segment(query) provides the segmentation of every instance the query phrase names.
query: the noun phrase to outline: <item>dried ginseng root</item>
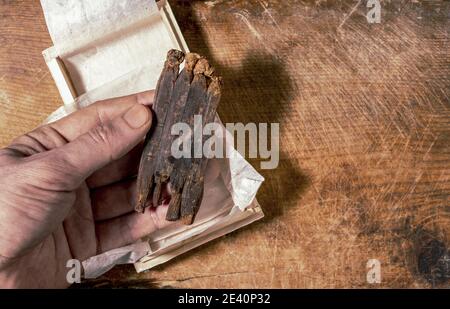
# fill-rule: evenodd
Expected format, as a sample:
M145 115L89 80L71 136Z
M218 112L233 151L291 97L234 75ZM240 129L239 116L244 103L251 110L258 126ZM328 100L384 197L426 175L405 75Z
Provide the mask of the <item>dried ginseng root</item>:
M208 160L203 156L200 158L193 158L191 167L185 184L183 188L181 201L180 214L182 221L186 224L192 224L198 211L203 196L204 180L204 174ZM206 108L202 110L203 128L206 124L214 122L217 107L220 100L220 91L221 79L216 77L211 77L213 79L209 85L206 95ZM204 145L206 137L203 135L202 145Z
M172 221L180 219L186 224L192 224L199 207L202 200L204 182L203 177L206 166L207 160L203 155L199 158L195 157L193 144L198 141L192 140L191 151L191 158L182 158L176 161L175 166L171 175L171 193L172 197L167 214L166 220ZM220 78L211 76L213 71L205 58L198 61L194 71L194 77L188 97L187 105L183 115L182 121L189 124L193 132L194 115L198 115L202 116L202 128L205 124L214 122L217 107L220 100L220 86L221 82ZM203 144L204 140L200 140L200 148Z
M152 127L146 137L144 144L144 149L141 158L138 175L137 183L138 193L137 204L134 209L139 212L144 212L149 194L153 193L155 181L154 173L159 155L160 144L168 139L163 137L163 131L165 122L175 83L177 79L180 65L184 59L184 53L176 50L170 50L167 55L167 59L162 72L158 81L155 93L155 98L153 106L154 116Z
M156 89L155 110L157 124L154 130L150 131L146 138L144 151L142 155L138 178L138 203L135 210L142 212L149 203L146 201L151 199L154 206L158 205L161 197L161 188L169 182L171 190L171 199L166 217L167 221L176 221L181 219L184 224L192 224L201 202L203 194L204 176L207 160L203 155L195 157L193 151L195 142L191 137L191 148L192 152L190 158L172 158L171 151L172 144L177 136L171 136L171 127L177 123L183 123L189 125L193 133L194 123L194 116L201 116L203 126L214 121L217 107L220 100L220 93L221 79L213 75L213 70L207 60L194 53L187 54L184 68L178 76L179 64L183 61L180 52L171 50L169 54ZM201 140L202 145L205 140Z
M167 182L172 172L175 161L171 154L171 147L175 137L171 135L171 129L174 124L180 122L187 100L191 83L194 75L193 72L195 65L200 58L199 54L190 53L186 55L184 68L181 72L176 81L173 92L172 97L166 118L166 121L163 133L166 142L161 143L159 156L157 160L155 172L155 182L157 187ZM153 196L153 204L157 205L160 199L161 191L159 190L155 190Z

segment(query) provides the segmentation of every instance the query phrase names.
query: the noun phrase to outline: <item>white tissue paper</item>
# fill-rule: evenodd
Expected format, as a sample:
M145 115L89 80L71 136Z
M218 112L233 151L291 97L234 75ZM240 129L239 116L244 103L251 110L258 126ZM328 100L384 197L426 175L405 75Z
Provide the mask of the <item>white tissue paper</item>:
M105 0L41 0L49 32L55 45L43 52L46 61L66 104L49 116L46 122L52 122L102 99L126 95L147 90L154 89L163 66L167 51L172 48L176 48L188 51L180 33L174 33L178 28L168 5L165 1L156 4L154 0L115 1ZM189 250L241 227L262 218L263 213L256 200L255 196L264 179L233 147L232 135L221 124L222 132L230 158L222 159L215 158L209 160L205 176L205 191L201 206L194 223L190 226L175 223L154 232L135 244L112 250L90 258L83 262L85 278L96 278L117 264L134 263L136 271L142 271L163 263ZM69 83L75 88L76 99L72 100L60 88ZM63 62L67 70L67 74L62 74L50 63L57 58ZM217 115L216 122L221 123Z

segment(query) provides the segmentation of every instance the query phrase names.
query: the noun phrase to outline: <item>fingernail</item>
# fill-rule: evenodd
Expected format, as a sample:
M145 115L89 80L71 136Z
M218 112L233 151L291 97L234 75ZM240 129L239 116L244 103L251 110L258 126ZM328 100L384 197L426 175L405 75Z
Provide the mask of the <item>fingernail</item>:
M123 117L125 121L129 124L129 126L136 129L141 127L148 123L150 116L150 112L148 108L142 105L136 104L138 105L136 105L129 109Z

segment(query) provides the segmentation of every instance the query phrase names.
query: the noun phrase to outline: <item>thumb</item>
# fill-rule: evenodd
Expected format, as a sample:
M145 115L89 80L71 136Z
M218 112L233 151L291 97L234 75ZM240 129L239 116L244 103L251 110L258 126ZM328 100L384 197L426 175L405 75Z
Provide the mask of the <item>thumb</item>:
M152 114L149 108L140 104L136 104L122 115L110 120L108 120L97 125L90 130L73 141L55 150L58 156L67 164L71 178L68 184L73 189L79 186L79 184L97 170L114 161L122 157L137 145L145 136L151 126Z

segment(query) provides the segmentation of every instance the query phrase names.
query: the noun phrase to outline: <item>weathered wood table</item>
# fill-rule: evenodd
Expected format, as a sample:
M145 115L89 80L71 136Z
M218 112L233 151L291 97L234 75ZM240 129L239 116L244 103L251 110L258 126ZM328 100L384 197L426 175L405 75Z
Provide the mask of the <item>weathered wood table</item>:
M258 196L266 215L264 220L201 247L149 272L137 275L131 266L117 267L96 284L190 287L389 287L448 286L449 271L450 215L450 3L445 1L382 1L382 19L380 24L368 24L366 1L271 1L219 1L171 1L175 14L191 50L206 55L223 75L225 83L224 95L219 111L224 122L279 122L281 130L281 160L277 170L260 171L267 178ZM0 145L4 146L14 137L32 129L62 103L41 54L51 43L38 1L0 1ZM367 283L368 259L380 260L382 284ZM252 165L259 168L259 160L251 160Z

